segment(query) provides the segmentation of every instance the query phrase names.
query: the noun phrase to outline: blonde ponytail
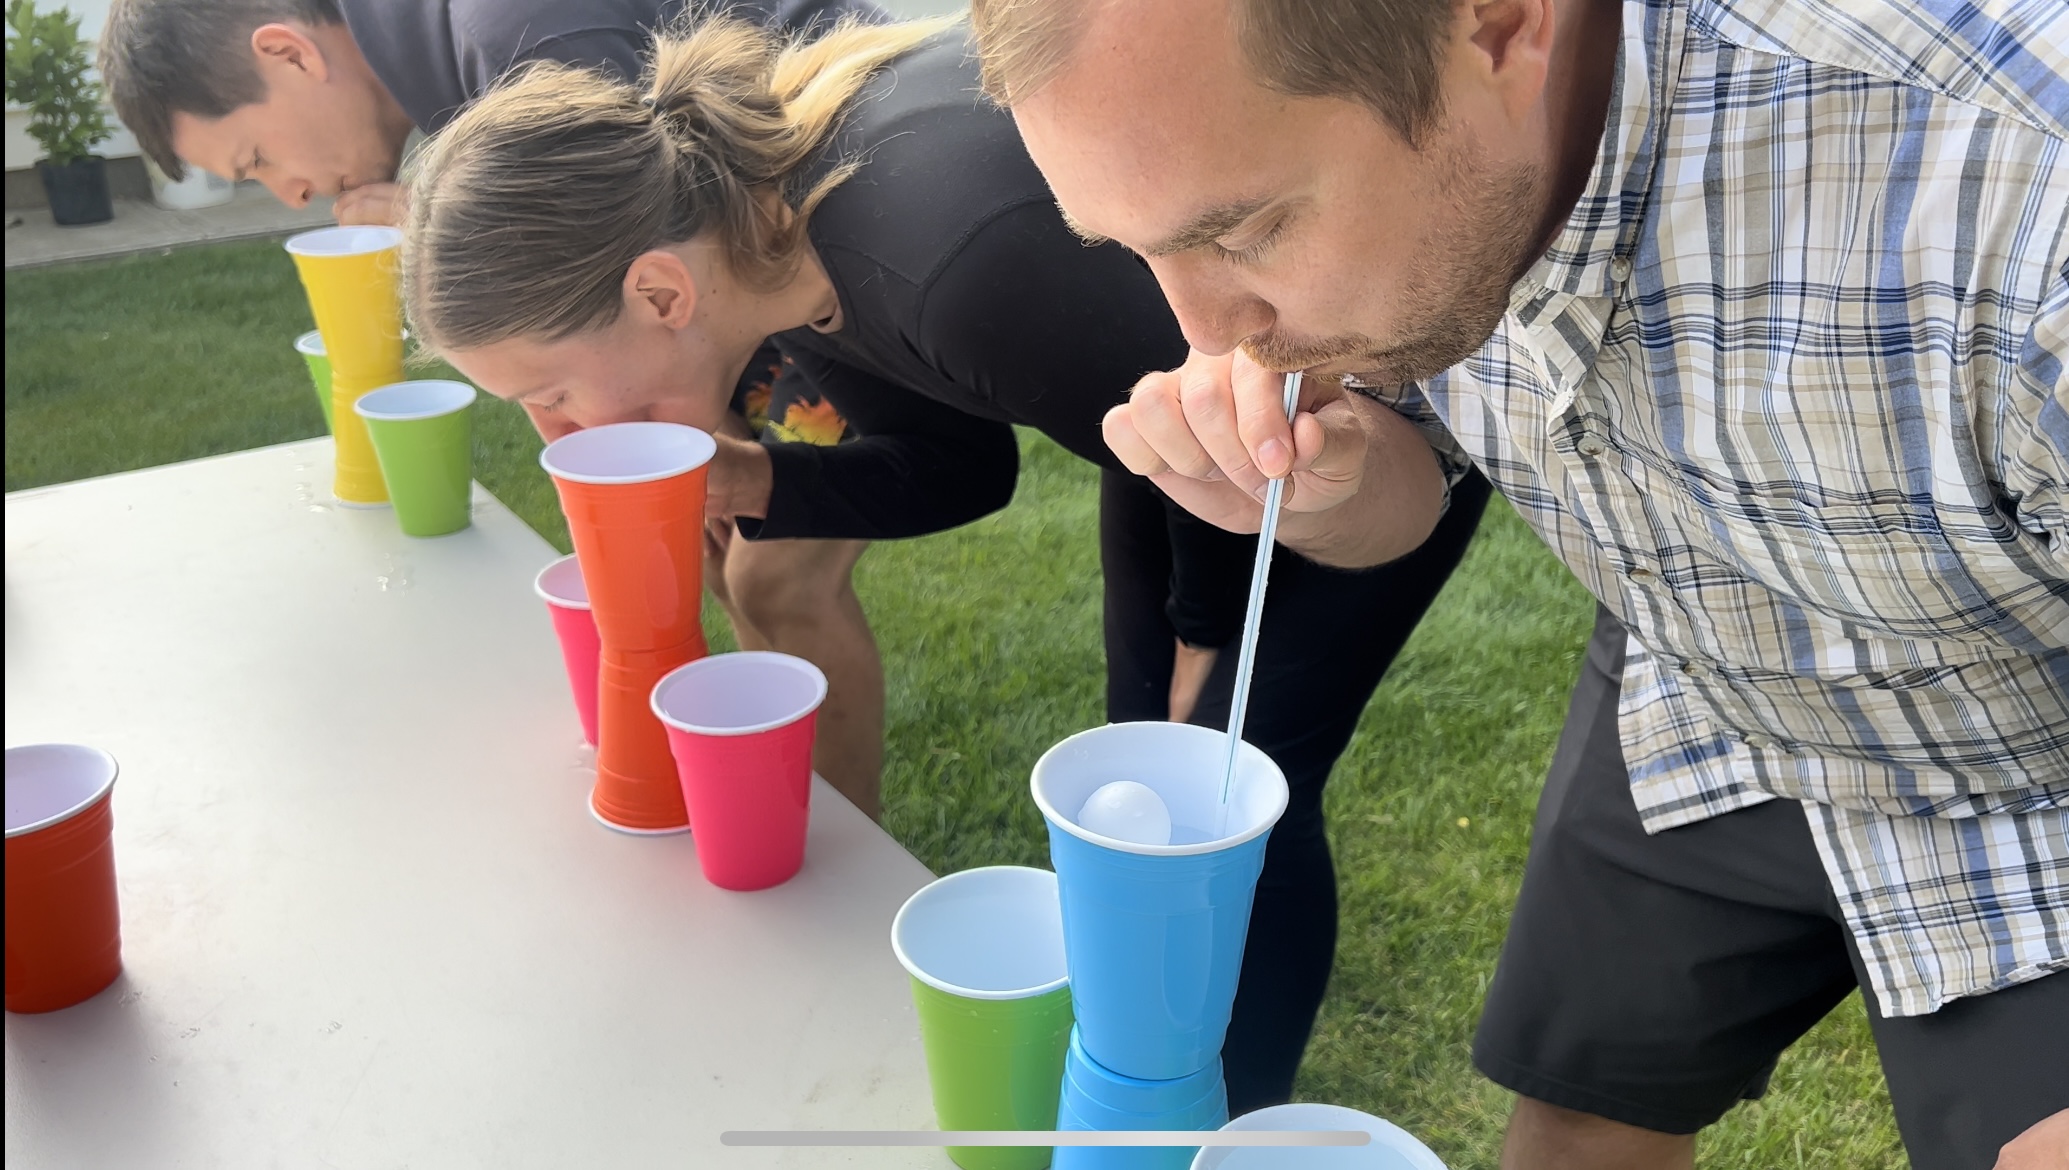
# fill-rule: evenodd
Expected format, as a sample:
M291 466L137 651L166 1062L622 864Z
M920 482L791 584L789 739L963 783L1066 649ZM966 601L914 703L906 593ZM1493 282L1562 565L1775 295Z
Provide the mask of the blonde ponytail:
M811 43L786 42L746 22L724 17L658 36L643 85L625 84L595 72L546 63L529 67L490 92L428 143L411 170L403 260L409 316L421 340L435 349L467 349L521 336L550 341L611 323L621 306L621 283L633 260L646 251L714 232L736 277L754 289L778 288L797 271L810 214L855 168L852 159L813 179L809 173L864 85L890 62L951 26L949 19L874 26L846 20ZM771 194L795 214L779 215L763 202Z

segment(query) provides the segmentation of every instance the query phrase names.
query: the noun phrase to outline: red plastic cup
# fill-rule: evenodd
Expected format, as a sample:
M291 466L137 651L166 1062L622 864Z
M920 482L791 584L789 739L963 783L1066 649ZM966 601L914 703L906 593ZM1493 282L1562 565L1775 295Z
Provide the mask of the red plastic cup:
M119 918L112 840L111 793L119 768L107 752L79 745L45 744L5 749L5 1009L23 1013L55 1011L82 1002L109 986L121 972Z
M570 555L548 564L535 578L535 591L546 602L560 645L566 672L586 742L593 747L598 743L598 684L601 643L577 557Z
M710 656L677 668L661 679L652 692L652 709L665 726L694 831L699 864L708 881L722 888L745 891L772 887L788 880L801 869L807 833L816 712L828 690L824 674L809 662L787 654L753 651Z

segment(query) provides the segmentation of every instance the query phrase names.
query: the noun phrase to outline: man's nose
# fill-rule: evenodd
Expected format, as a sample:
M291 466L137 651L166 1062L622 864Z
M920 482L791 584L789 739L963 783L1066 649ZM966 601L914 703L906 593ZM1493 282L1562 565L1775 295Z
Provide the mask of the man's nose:
M1208 356L1223 356L1270 327L1275 317L1269 304L1230 281L1215 279L1213 274L1199 271L1199 262L1182 260L1174 262L1152 262L1152 267L1190 347Z
M278 200L289 207L299 209L308 206L315 194L314 185L303 179L272 176L262 177L261 181Z

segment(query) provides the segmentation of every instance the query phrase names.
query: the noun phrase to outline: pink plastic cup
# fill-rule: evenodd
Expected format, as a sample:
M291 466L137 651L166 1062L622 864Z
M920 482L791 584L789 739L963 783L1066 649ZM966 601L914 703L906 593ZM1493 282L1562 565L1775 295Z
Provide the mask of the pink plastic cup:
M812 751L817 711L827 692L826 676L808 661L782 653L755 651L710 656L681 666L663 677L653 690L652 709L666 727L691 822L700 866L707 880L722 888L745 891L772 887L788 880L801 869L808 825Z
M593 747L598 743L598 714L600 638L590 606L587 590L577 558L571 555L552 562L539 573L535 581L535 591L546 602L561 648L566 672L586 742Z

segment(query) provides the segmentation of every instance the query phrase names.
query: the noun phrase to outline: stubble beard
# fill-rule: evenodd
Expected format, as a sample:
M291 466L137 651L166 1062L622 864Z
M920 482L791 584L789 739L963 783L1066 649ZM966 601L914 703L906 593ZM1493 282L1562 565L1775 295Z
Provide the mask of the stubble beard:
M1434 190L1453 194L1454 213L1443 217L1438 232L1408 264L1398 301L1406 310L1396 337L1385 341L1363 333L1347 333L1321 339L1306 339L1269 333L1244 343L1245 352L1260 365L1275 370L1328 368L1340 376L1371 387L1431 379L1477 352L1494 332L1508 308L1511 289L1538 252L1538 215L1547 191L1544 169L1528 164L1496 169L1466 150L1438 147L1449 150Z

